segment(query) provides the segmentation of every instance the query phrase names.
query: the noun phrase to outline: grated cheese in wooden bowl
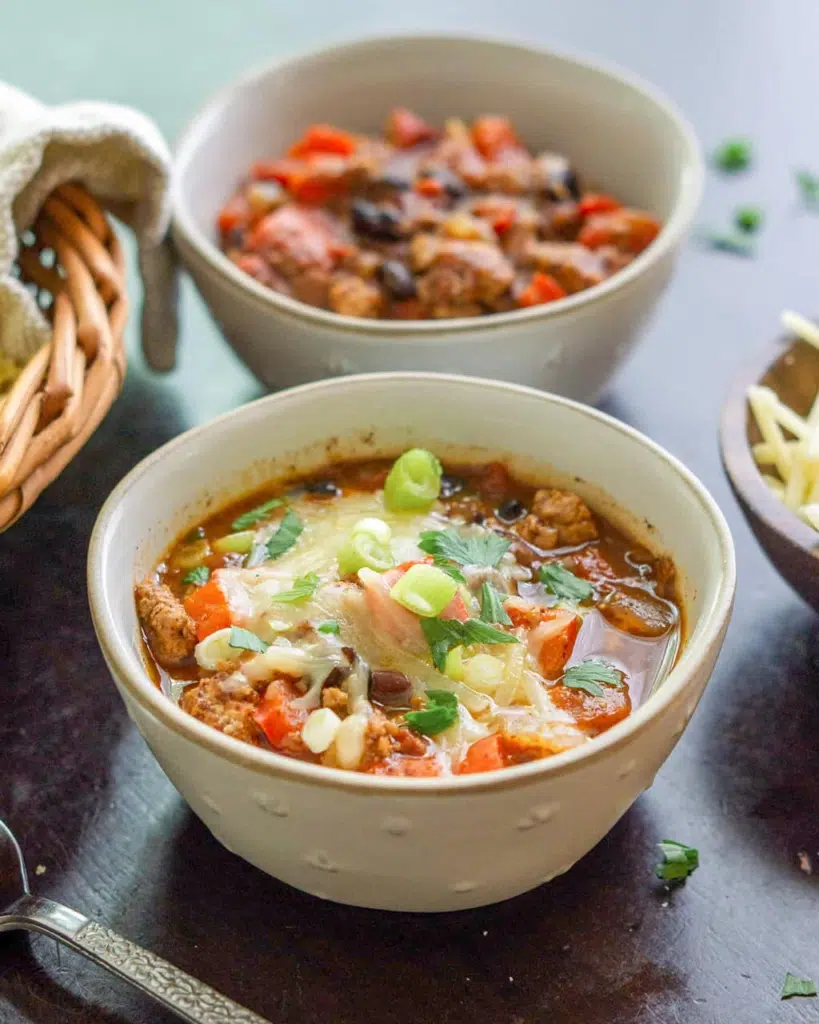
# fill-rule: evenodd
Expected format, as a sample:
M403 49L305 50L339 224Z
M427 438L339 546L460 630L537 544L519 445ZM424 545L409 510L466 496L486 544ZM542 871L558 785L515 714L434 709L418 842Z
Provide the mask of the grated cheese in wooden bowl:
M770 387L756 385L749 388L747 393L748 403L762 438L760 442L751 446L752 454L764 480L776 496L814 529L819 530L819 393L815 398L807 415L802 417L782 401ZM819 327L804 317L792 311L785 311L782 315L783 325L801 339L819 349Z

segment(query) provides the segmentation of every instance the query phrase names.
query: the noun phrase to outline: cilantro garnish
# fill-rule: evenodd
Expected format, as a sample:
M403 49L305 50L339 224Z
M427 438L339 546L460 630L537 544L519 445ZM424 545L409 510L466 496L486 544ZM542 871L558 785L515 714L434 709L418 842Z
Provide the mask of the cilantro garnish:
M502 595L486 580L482 586L480 596L480 619L487 623L499 623L505 625L511 625L511 620L504 607Z
M328 620L317 625L317 631L326 634L340 634L340 626L338 622L334 620Z
M703 227L700 232L700 237L703 242L713 249L741 256L752 257L756 251L754 244L745 234L739 232L723 231Z
M236 532L245 530L268 517L269 513L284 504L284 499L278 498L273 498L262 504L253 508L242 514L234 520L231 526L232 531Z
M796 172L796 181L802 198L806 205L819 210L819 176L807 170L801 170Z
M262 653L267 650L268 644L254 633L241 627L232 626L231 633L228 643L231 648L242 649L258 653Z
M672 840L664 840L658 844L662 854L662 861L655 866L655 873L660 880L683 883L699 865L699 853L697 849Z
M717 148L713 155L713 161L716 167L726 173L732 173L747 169L751 164L753 157L752 143L746 138L735 138L726 140Z
M559 562L550 562L540 568L540 579L547 590L556 596L567 600L583 602L593 597L594 593L594 588L589 582L577 576Z
M451 727L458 719L458 701L456 695L446 690L427 690L426 694L428 706L422 710L409 712L405 716L406 723L412 729L425 735L433 736Z
M294 511L288 508L275 533L263 544L258 544L251 550L247 563L247 567L253 567L260 564L266 560L278 558L293 546L304 529L302 522Z
M764 219L762 211L759 207L751 206L743 206L736 209L734 216L734 220L736 227L746 234L753 234L759 230Z
M209 580L211 570L206 566L198 566L188 572L182 579L182 583L187 585L202 586Z
M433 663L438 670L443 673L447 655L453 647L479 644L502 644L519 642L517 637L496 628L478 619L471 619L463 622L433 618L422 618L420 624L430 649Z
M435 566L443 571L453 579L460 583L466 584L466 578L456 564L444 558L433 556L433 562Z
M815 982L810 979L803 979L795 976L787 971L780 995L781 1000L789 999L796 996L803 997L815 997L817 994L817 987Z
M279 592L271 599L275 602L284 603L299 603L313 596L320 583L320 578L316 573L310 572L304 576L295 579L291 589Z
M600 659L587 659L566 669L562 678L563 685L573 689L580 689L593 696L600 697L604 696L603 685L622 687L624 683L622 673L609 663Z
M462 565L478 565L496 567L505 553L511 545L510 541L491 531L472 536L464 536L455 527L442 531L425 531L420 534L419 548L427 554Z

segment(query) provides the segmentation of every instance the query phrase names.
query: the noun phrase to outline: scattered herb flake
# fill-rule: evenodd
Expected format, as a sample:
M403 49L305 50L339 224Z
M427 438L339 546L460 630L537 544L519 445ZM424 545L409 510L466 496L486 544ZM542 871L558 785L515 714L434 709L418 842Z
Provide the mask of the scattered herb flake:
M463 622L433 618L424 618L419 621L430 649L433 663L438 670L443 673L447 655L452 648L462 645L518 643L518 638L494 627L478 619L471 619Z
M277 530L268 540L265 546L267 559L274 559L279 557L293 546L304 529L303 524L296 513L292 509L288 508Z
M233 532L243 531L267 518L270 512L280 507L284 504L284 499L278 498L273 498L262 504L253 508L242 514L232 523L231 528Z
M419 548L426 553L462 565L476 565L496 567L512 542L491 531L471 536L465 536L457 528L451 528L444 531L425 531L420 534Z
M254 633L241 627L232 626L229 641L229 646L233 648L246 650L259 653L262 653L267 650L268 646L263 640Z
M188 585L201 586L208 582L211 570L206 566L198 566L188 572L182 579L183 584Z
M405 713L406 724L415 731L431 736L435 735L451 727L458 719L458 701L456 695L446 690L427 690L426 694L428 706L422 710Z
M751 165L753 158L753 146L748 138L734 138L725 140L715 151L713 155L713 163L720 170L727 173L733 173L747 169Z
M809 206L819 210L819 176L807 170L800 170L796 172L796 181L804 203Z
M699 865L699 853L697 849L672 840L664 840L658 844L662 854L662 861L654 867L656 876L665 881L683 883Z
M317 627L318 631L325 634L334 634L336 635L340 633L340 626L338 622L334 620L329 620L319 624Z
M542 566L540 570L540 579L547 590L559 598L581 602L591 599L594 594L594 588L589 582L577 576L559 562L555 561Z
M817 994L817 987L815 982L811 979L803 979L798 977L787 971L785 977L780 995L781 1000L789 999L795 997L815 997Z
M704 227L700 232L700 237L703 243L716 250L746 257L754 257L756 250L753 242L745 235L737 231L722 231Z
M601 686L606 685L620 687L624 685L623 674L608 662L600 659L587 659L566 669L562 678L563 684L569 688L582 690L593 696L601 697L605 694Z
M466 584L466 578L456 564L447 559L437 556L433 556L434 565L459 583Z
M480 619L487 623L498 623L504 625L511 625L511 620L504 607L502 595L486 580L482 586L480 596Z
M734 214L734 223L739 230L746 234L752 234L757 232L761 228L764 218L762 211L759 207L753 206L744 206L737 208Z
M315 572L309 572L305 576L296 578L291 589L279 592L271 599L275 602L282 603L299 603L308 599L313 596L320 583L320 578Z

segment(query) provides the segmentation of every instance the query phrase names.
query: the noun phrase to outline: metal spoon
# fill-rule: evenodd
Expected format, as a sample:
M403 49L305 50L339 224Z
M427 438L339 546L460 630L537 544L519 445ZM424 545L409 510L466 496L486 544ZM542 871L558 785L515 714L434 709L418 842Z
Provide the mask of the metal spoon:
M61 904L31 894L21 850L9 827L0 818L0 932L22 929L40 932L58 940L127 981L190 1024L270 1024L265 1019L235 1003L158 956L125 939L106 927Z

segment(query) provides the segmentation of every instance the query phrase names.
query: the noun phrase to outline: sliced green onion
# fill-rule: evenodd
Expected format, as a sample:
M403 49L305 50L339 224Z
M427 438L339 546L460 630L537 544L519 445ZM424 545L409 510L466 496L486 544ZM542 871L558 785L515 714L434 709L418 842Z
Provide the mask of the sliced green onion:
M246 554L250 552L253 546L255 531L251 530L246 530L221 537L215 540L212 545L214 550L220 554L232 553L241 554Z
M328 620L321 623L317 626L317 630L322 633L338 635L340 632L340 624L334 620Z
M743 206L736 209L734 216L734 221L737 227L743 232L747 234L752 234L758 231L762 225L764 218L762 210L758 207L752 206Z
M437 616L446 608L458 590L458 583L442 570L432 565L420 563L411 567L393 586L390 591L391 597L404 607L421 617L430 618Z
M464 681L463 646L458 646L453 648L447 653L444 665L444 674L457 681Z
M339 572L342 576L354 574L360 569L367 568L377 572L384 572L393 567L394 561L389 545L391 530L388 524L382 520L373 517L360 520L355 526L339 551L337 556Z
M424 449L415 448L406 452L398 458L391 468L384 486L384 500L388 509L397 511L427 509L439 496L443 469L435 455Z

